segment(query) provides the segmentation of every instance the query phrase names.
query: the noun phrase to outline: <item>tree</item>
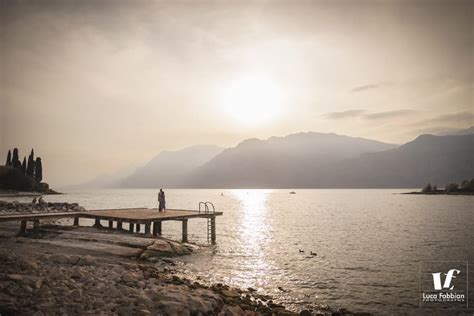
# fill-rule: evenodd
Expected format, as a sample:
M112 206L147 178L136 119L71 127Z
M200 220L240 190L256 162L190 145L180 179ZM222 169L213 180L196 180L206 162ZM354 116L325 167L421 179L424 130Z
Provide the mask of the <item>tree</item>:
M422 191L422 192L427 193L427 192L431 192L432 190L431 184L428 184Z
M459 186L457 183L451 183L447 185L446 186L445 191L448 192L454 192L458 190Z
M12 160L11 162L13 167L16 168L21 169L21 162L19 160L19 156L18 149L14 147Z
M21 165L21 170L23 174L26 174L26 155L23 160L22 167Z
M35 178L38 183L41 183L42 179L42 165L41 158L39 157L37 157L35 163Z
M469 180L464 180L461 185L461 189L464 191L474 191L474 179Z
M7 156L6 166L11 166L11 150L9 150Z
M35 166L34 153L33 149L32 149L30 154L28 158L28 162L26 170L26 174L29 176L34 177L35 170Z

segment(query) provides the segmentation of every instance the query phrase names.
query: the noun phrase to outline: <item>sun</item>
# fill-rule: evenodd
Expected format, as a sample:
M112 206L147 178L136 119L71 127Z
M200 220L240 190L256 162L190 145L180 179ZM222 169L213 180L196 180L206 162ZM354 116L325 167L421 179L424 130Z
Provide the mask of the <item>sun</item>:
M221 103L226 113L239 124L250 126L254 126L269 123L277 119L282 113L282 101L283 97L281 88L268 76L260 74L251 74L249 75L243 75L231 81L223 90Z

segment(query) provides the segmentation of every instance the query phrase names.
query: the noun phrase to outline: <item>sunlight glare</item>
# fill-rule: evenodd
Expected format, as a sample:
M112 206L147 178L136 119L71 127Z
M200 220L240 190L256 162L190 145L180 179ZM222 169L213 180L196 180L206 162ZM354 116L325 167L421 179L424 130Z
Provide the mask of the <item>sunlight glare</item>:
M223 89L222 98L222 103L225 111L237 123L249 126L253 126L272 122L282 115L283 105L282 107L283 95L281 88L268 76L260 74L253 74L239 77L231 82Z

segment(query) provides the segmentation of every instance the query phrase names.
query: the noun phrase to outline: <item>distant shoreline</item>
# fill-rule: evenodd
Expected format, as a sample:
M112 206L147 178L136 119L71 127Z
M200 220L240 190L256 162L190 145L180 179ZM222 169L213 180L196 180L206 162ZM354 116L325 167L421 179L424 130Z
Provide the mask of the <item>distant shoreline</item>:
M442 191L438 192L409 192L401 193L399 194L417 195L474 195L474 192L449 192Z
M60 195L65 193L58 192L51 189L49 189L49 190L45 192L27 191L3 190L0 190L0 198L5 197L36 197L44 195Z

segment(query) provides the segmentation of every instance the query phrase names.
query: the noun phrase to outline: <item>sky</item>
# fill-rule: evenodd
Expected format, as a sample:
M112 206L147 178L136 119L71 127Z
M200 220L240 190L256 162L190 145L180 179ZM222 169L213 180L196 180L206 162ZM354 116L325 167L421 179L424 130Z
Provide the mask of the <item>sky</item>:
M301 132L331 132L400 144L407 142L424 133L447 133L474 125L474 2L453 0L349 1L111 1L107 0L61 1L2 1L0 11L1 25L0 157L6 156L7 150L17 146L24 157L32 147L43 160L45 180L54 186L79 183L99 175L142 165L163 150L174 150L197 144L213 144L229 148L248 138L266 138Z

